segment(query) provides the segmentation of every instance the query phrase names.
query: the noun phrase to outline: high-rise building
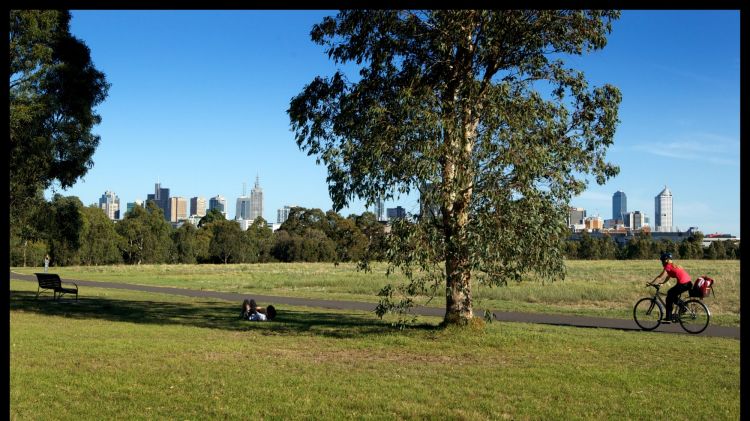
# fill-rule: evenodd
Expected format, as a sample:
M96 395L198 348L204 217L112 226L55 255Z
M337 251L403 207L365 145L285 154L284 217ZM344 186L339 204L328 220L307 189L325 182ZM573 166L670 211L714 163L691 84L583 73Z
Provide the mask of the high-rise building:
M404 208L400 206L395 207L397 208L388 208L387 211L387 216L389 220L397 219L406 217L406 212Z
M201 197L194 197L190 199L190 216L194 215L202 217L206 215L206 202L205 198Z
M186 198L182 197L170 197L170 215L169 222L176 222L187 219L187 207L188 203Z
M632 230L638 230L648 225L648 219L645 214L639 211L635 211L631 212L624 213L624 226Z
M133 202L128 202L126 205L126 213L132 212L136 205L139 206L143 207L144 206L143 201L137 199Z
M224 218L228 217L227 216L226 207L226 200L221 194L209 199L209 210L217 210L223 214Z
M384 202L382 198L383 197L378 197L378 198L375 204L375 213L376 219L377 221L381 221L385 220L385 211Z
M627 212L627 198L624 192L617 190L619 191L615 192L612 198L612 219L624 220L624 216Z
M120 200L115 193L110 191L106 191L99 200L99 206L105 213L109 219L114 220L120 220Z
M161 188L160 183L155 183L155 194L148 194L146 201L153 201L163 212L165 219L169 221L171 213L169 207L169 188Z
M671 191L665 186L663 190L655 198L655 210L654 214L655 218L655 224L654 228L656 232L673 232L673 199Z
M250 220L251 210L251 198L247 196L241 196L237 198L236 205L235 220Z
M250 219L254 220L259 217L262 217L263 213L263 192L259 184L259 176L256 176L256 180L255 185L251 192L250 200L251 202L250 215Z
M583 224L586 217L586 211L584 208L570 207L568 217L568 226L570 227Z
M284 207L277 210L277 223L280 224L284 223L287 219L288 219L291 208L290 206L284 206Z

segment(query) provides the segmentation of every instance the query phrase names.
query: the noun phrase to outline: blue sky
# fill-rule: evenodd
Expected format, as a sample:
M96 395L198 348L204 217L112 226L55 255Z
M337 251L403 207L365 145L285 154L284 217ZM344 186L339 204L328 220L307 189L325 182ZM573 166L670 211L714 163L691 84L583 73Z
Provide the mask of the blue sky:
M116 192L123 205L152 193L157 180L175 196L225 196L230 218L234 216L236 200L246 182L248 194L258 176L264 192L264 218L275 223L277 209L287 204L330 210L325 168L296 146L286 112L290 101L316 76L330 76L337 67L309 37L311 26L333 12L317 10L251 11L146 11L72 11L71 32L90 47L95 66L106 74L111 86L107 100L97 108L103 120L93 131L102 137L91 170L75 186L57 193L78 196L86 206L96 202L107 189ZM625 11L615 23L606 48L580 57L569 57L569 65L583 71L593 87L609 82L621 90L620 124L607 160L621 167L620 174L601 187L591 180L588 190L570 204L611 219L613 193L619 189L627 194L628 211L641 210L653 221L654 197L667 185L674 195L674 223L681 231L695 225L705 233L721 232L740 235L740 11ZM408 211L419 211L416 195L386 203L387 207L403 206ZM365 211L363 203L356 201L340 212L344 216Z

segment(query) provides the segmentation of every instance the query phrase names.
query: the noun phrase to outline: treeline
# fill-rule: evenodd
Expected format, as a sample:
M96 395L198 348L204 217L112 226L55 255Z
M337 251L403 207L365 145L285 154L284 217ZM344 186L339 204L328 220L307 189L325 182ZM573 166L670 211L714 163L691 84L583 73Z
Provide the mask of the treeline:
M11 228L11 266L40 266L46 253L50 254L52 266L81 265L187 263L335 262L347 262L365 259L377 261L385 258L385 228L370 211L345 218L333 211L324 212L320 209L292 208L288 218L275 233L262 218L258 218L246 231L242 231L238 222L226 219L219 211L211 211L195 226L187 222L176 229L164 219L162 210L149 201L145 207L137 206L117 222L111 221L97 206L84 207L78 197L55 195L51 201L40 203L23 226Z
M387 237L384 226L369 212L344 218L332 210L325 212L319 209L291 208L289 218L274 233L260 217L244 232L236 221L226 220L219 211L211 211L195 226L187 222L176 229L164 219L162 211L151 202L144 207L137 206L120 221L113 222L96 206L84 207L78 197L55 195L51 201L42 200L22 223L11 226L10 251L11 266L41 266L46 253L50 255L52 266L82 265L183 263L187 264L206 263L324 262L382 261L386 259ZM680 242L665 240L656 241L647 233L638 234L625 245L620 247L610 236L594 237L584 232L578 241L569 240L564 243L564 253L568 259L657 259L662 251L670 251L676 259L740 259L740 241L714 241L707 249L702 246L703 235L698 233Z
M704 237L699 231L680 242L676 242L666 239L655 241L649 233L639 233L624 245L620 247L611 236L594 237L583 231L579 240L570 240L565 243L565 254L568 259L586 259L590 260L605 259L658 259L662 251L670 252L677 259L740 259L740 241L712 241L709 246L704 248L702 242Z

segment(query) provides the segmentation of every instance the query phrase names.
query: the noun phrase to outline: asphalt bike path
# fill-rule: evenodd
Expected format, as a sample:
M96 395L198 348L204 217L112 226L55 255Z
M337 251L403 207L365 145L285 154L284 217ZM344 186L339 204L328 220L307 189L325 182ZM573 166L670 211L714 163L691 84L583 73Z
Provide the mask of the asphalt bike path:
M62 281L75 282L79 287L83 286L120 289L204 298L212 298L235 302L239 308L244 298L252 298L261 303L272 304L276 307L284 305L343 310L353 310L369 312L374 312L376 304L364 302L285 297L213 291L139 285L100 281L90 281L67 278L61 278ZM619 319L551 314L499 311L491 310L493 317L496 321L530 323L587 328L602 328L637 331L641 330L632 319L625 320ZM710 323L706 330L698 335L740 339L740 327L715 326ZM416 307L411 310L416 315L443 317L445 313L445 308L421 307ZM678 323L673 324L662 324L656 330L642 333L668 333L687 334ZM26 275L10 271L10 279L33 282L37 282L35 275ZM480 316L485 313L485 309L477 309L474 314Z

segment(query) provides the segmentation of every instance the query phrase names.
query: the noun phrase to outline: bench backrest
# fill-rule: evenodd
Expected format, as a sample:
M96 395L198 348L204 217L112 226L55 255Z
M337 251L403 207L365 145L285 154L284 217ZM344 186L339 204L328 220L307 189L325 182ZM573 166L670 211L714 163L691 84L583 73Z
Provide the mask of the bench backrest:
M57 288L61 287L61 280L58 274L44 273L35 273L38 281L39 287L44 288Z

